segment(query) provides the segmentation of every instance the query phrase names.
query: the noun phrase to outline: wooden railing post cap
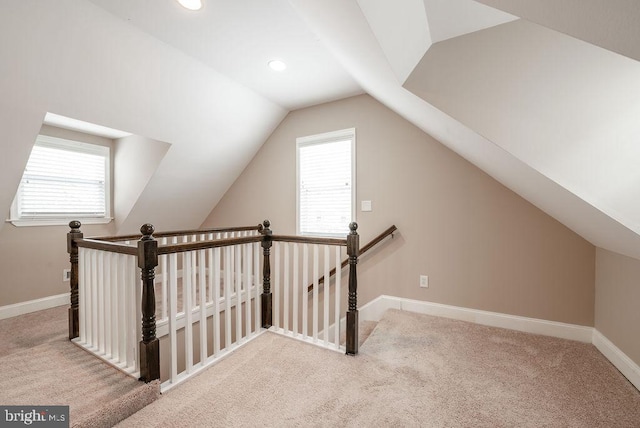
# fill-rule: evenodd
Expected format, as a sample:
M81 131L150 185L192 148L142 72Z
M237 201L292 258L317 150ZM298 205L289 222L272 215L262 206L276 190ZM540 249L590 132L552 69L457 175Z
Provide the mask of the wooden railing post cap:
M351 222L349 225L350 232L347 236L347 253L349 256L350 260L357 262L357 258L359 255L360 250L359 241L359 235L357 232L358 224L355 222Z
M74 220L68 223L71 230L67 233L67 251L70 255L73 251L77 255L77 248L74 242L74 239L83 238L83 234L80 229L81 225L81 221Z
M152 236L155 230L155 228L152 224L148 223L141 225L140 231L143 236L140 240L149 240L153 239Z
M141 226L140 231L143 235L138 242L138 266L142 269L154 269L158 264L158 243L152 236L155 229L152 224L147 223Z

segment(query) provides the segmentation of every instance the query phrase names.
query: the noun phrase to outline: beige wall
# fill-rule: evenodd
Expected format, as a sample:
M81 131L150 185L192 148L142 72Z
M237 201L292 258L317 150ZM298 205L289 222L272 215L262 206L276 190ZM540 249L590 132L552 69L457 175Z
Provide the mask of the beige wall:
M596 290L595 313L595 328L604 335L638 365L640 365L640 314L638 302L640 302L640 260L628 257L599 248L596 252Z
M296 137L355 127L357 135L357 219L363 244L390 225L396 223L401 233L359 264L359 302L363 304L382 294L386 294L498 312L592 326L594 321L595 248L583 239L370 97L365 95L292 112L273 133L246 169L210 214L202 226L219 226L253 224L269 217L274 233L295 234L295 143ZM359 210L360 200L372 200L373 212L363 212ZM418 285L419 274L429 275L429 289L421 289Z
M63 270L69 268L69 258L66 247L66 234L69 230L68 226L28 226L18 227L7 223L0 231L0 271L2 275L0 282L0 306L13 304L69 292L69 282L63 282ZM41 134L113 147L113 140L44 125L40 130ZM105 225L89 225L81 227L86 236L106 235L114 233L113 223ZM8 219L10 213L6 213Z
M0 306L8 305L65 293L69 291L69 282L63 282L63 269L70 268L66 245L66 235L69 230L68 226L51 226L17 227L7 224L0 232L0 271L2 275L0 282ZM87 225L81 227L86 237L113 234L113 227L109 225Z

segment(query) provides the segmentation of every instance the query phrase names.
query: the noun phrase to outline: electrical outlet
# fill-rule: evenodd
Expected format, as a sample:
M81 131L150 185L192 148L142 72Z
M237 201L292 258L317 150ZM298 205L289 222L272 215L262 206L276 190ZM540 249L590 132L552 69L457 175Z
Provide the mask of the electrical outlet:
M428 276L424 275L421 275L420 278L420 287L423 288L428 288L429 286Z
M67 282L70 281L71 271L70 269L63 269L63 282Z

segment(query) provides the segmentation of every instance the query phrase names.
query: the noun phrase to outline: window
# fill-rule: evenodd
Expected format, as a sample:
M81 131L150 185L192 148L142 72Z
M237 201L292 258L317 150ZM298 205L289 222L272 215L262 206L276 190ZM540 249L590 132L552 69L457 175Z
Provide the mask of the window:
M11 219L14 224L62 224L71 219L83 219L86 223L108 222L110 218L110 151L109 147L90 144L47 136L39 135L33 148L12 207Z
M349 233L348 223L355 220L355 128L323 134L297 138L297 231L299 235L322 236L332 236L343 237Z

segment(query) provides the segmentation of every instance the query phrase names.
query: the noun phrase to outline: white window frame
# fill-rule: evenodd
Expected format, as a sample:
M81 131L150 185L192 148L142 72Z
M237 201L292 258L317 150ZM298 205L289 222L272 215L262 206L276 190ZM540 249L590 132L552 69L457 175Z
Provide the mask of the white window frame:
M348 232L348 229L344 234L332 233L304 233L301 231L300 208L300 147L312 145L321 144L347 140L351 140L351 222L356 222L356 147L356 132L355 127L341 130L296 138L296 235L301 236L328 237L333 237L344 238Z
M19 188L14 198L11 208L9 221L16 226L37 226L66 225L72 220L80 220L84 224L104 224L108 223L112 220L111 213L111 151L110 147L96 144L92 144L73 140L43 135L38 135L35 145L45 146L72 151L101 155L105 157L105 216L68 215L52 215L20 216L19 207L22 183L22 177Z

